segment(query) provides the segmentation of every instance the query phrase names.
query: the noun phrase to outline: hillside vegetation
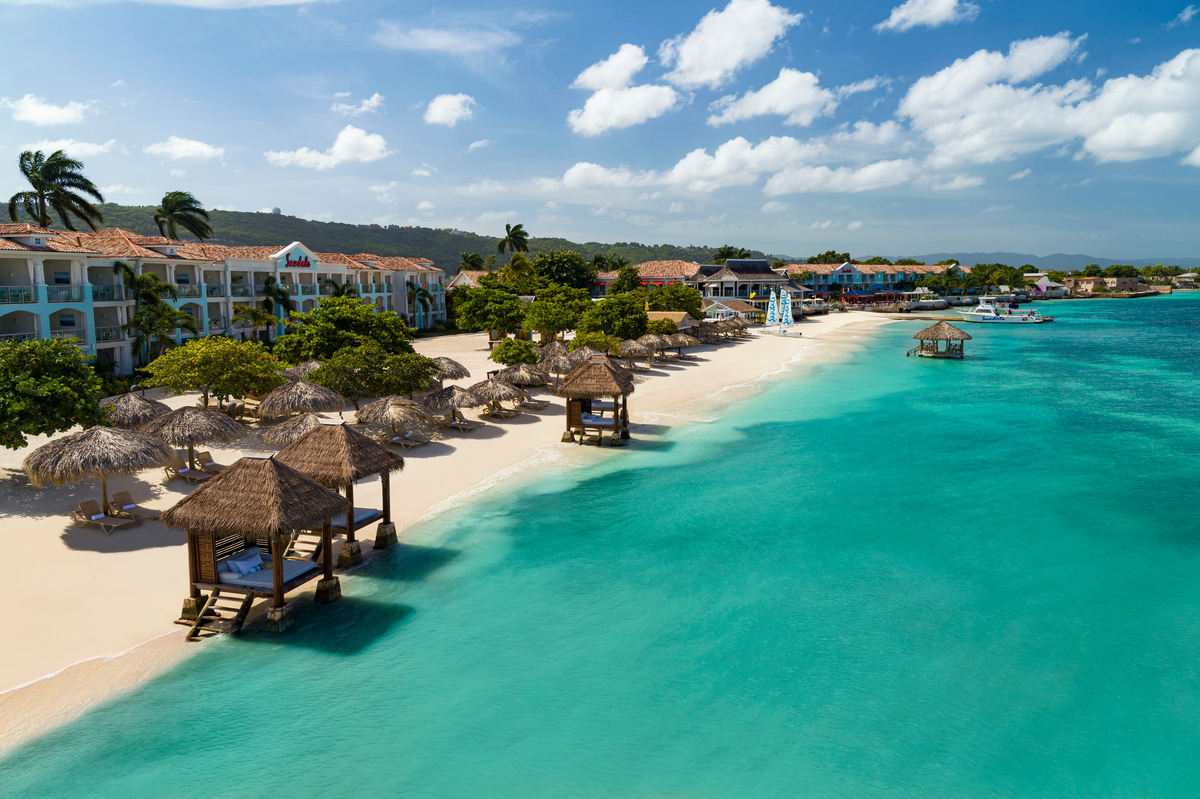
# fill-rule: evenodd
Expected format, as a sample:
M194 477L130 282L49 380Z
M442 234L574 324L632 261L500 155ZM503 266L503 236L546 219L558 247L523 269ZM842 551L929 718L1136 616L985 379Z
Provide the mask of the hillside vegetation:
M461 260L461 253L467 251L485 256L497 253L497 239L474 234L456 235L447 230L418 227L395 229L364 229L352 224L313 221L285 215L253 212L210 211L214 243L242 246L286 245L298 240L318 252L372 253L384 256L426 257L453 275ZM631 264L649 260L682 260L703 263L711 260L715 249L706 247L689 248L672 245L645 245L634 242L602 243L596 242L578 243L560 238L535 238L529 240L530 256L562 247L577 251L589 260L596 254L624 258ZM144 235L159 235L152 206L100 205L107 226L124 228ZM755 250L752 257L766 257Z

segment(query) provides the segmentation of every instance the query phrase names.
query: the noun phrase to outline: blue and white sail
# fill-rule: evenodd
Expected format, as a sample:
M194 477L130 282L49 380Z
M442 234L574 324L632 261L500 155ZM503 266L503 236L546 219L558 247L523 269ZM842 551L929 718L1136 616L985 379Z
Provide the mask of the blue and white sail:
M766 317L766 324L769 325L777 322L777 299L775 290L772 289Z
M789 293L785 291L781 291L780 296L780 306L781 328L790 327L793 323L792 301Z

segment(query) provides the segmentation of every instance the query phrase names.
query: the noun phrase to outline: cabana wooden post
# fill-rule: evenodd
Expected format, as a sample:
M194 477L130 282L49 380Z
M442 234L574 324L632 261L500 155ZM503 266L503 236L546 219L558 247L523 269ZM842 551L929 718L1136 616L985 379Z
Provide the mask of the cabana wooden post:
M348 568L362 562L361 546L355 537L355 531L379 520L375 542L375 549L383 549L398 541L390 512L390 472L404 469L404 459L340 421L328 420L279 452L276 458L330 489L345 489L348 506L345 513L345 526L336 530L345 532L346 540L337 559L339 568ZM354 482L376 474L380 475L383 494L382 511L354 507Z
M283 632L293 624L285 593L323 574L311 560L283 557L291 534L329 523L330 518L345 511L347 500L271 456L245 456L192 492L161 516L168 528L187 530L189 590L180 621L191 625L189 640L200 630L237 633L254 597L271 597L267 618L267 630ZM221 567L252 546L265 544L270 547L272 564L270 582L262 571L251 574L237 574ZM214 619L208 612L224 594L242 595L242 604L231 618ZM337 581L332 575L331 548L324 548L324 579L318 586L318 600L329 580Z
M566 428L562 442L574 441L574 433L578 431L582 445L587 429L597 429L599 445L603 442L604 432L611 431L610 446L619 446L621 440L629 438L627 396L634 391L634 384L629 373L619 367L605 355L594 355L582 362L565 377L558 393L567 399ZM603 417L606 410L613 410L611 420Z

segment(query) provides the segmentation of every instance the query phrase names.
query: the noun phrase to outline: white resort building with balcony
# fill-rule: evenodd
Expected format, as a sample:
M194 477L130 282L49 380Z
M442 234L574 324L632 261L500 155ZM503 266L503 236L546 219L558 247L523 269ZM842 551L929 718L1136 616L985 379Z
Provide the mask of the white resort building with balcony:
M412 327L422 329L446 319L445 275L427 259L315 252L298 241L282 247L239 247L147 237L116 228L84 233L49 230L25 224L0 224L0 340L26 340L55 337L73 338L85 352L114 362L117 373L132 371L131 335L123 329L134 309L134 300L115 264L122 261L138 274L150 272L178 288L179 297L163 300L194 317L201 335L242 332L234 317L238 305L263 303L263 287L269 276L293 296L297 311L309 312L338 286L354 284L362 301L381 313L396 312ZM177 342L191 335L176 330ZM278 328L265 331L273 339Z

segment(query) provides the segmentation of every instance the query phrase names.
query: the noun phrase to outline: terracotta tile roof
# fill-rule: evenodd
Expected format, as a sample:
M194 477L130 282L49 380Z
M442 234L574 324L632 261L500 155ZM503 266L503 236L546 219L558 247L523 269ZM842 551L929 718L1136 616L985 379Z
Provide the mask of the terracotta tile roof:
M7 235L56 235L57 231L52 230L32 225L28 223L4 223L0 225L0 236Z
M759 308L743 300L730 298L726 299L719 299L713 300L705 299L702 303L702 308L706 311L714 305L718 304L728 309L739 313L748 312L763 312Z
M53 236L46 239L46 246L39 247L25 244L0 237L0 250L9 251L48 254L79 254L88 255L99 254L92 248L80 245L73 239L62 241L58 236Z
M465 278L465 280L474 286L478 287L478 281L481 276L488 274L493 274L483 270L462 270L455 275L450 282L453 283L461 278Z
M698 271L698 265L694 263L680 260L669 260L665 261L654 261L644 262L636 265L639 274L643 279L654 278L667 278L672 277L689 278ZM600 272L596 279L605 280L614 280L619 274L619 270Z
M927 270L931 268L938 269L927 265L899 265L851 264L858 272L866 274L878 273L893 274ZM786 265L783 269L790 274L797 274L807 270L814 275L826 275L841 269L844 264L814 264L794 263ZM958 267L966 272L971 271L966 267ZM949 266L940 268L943 270Z

